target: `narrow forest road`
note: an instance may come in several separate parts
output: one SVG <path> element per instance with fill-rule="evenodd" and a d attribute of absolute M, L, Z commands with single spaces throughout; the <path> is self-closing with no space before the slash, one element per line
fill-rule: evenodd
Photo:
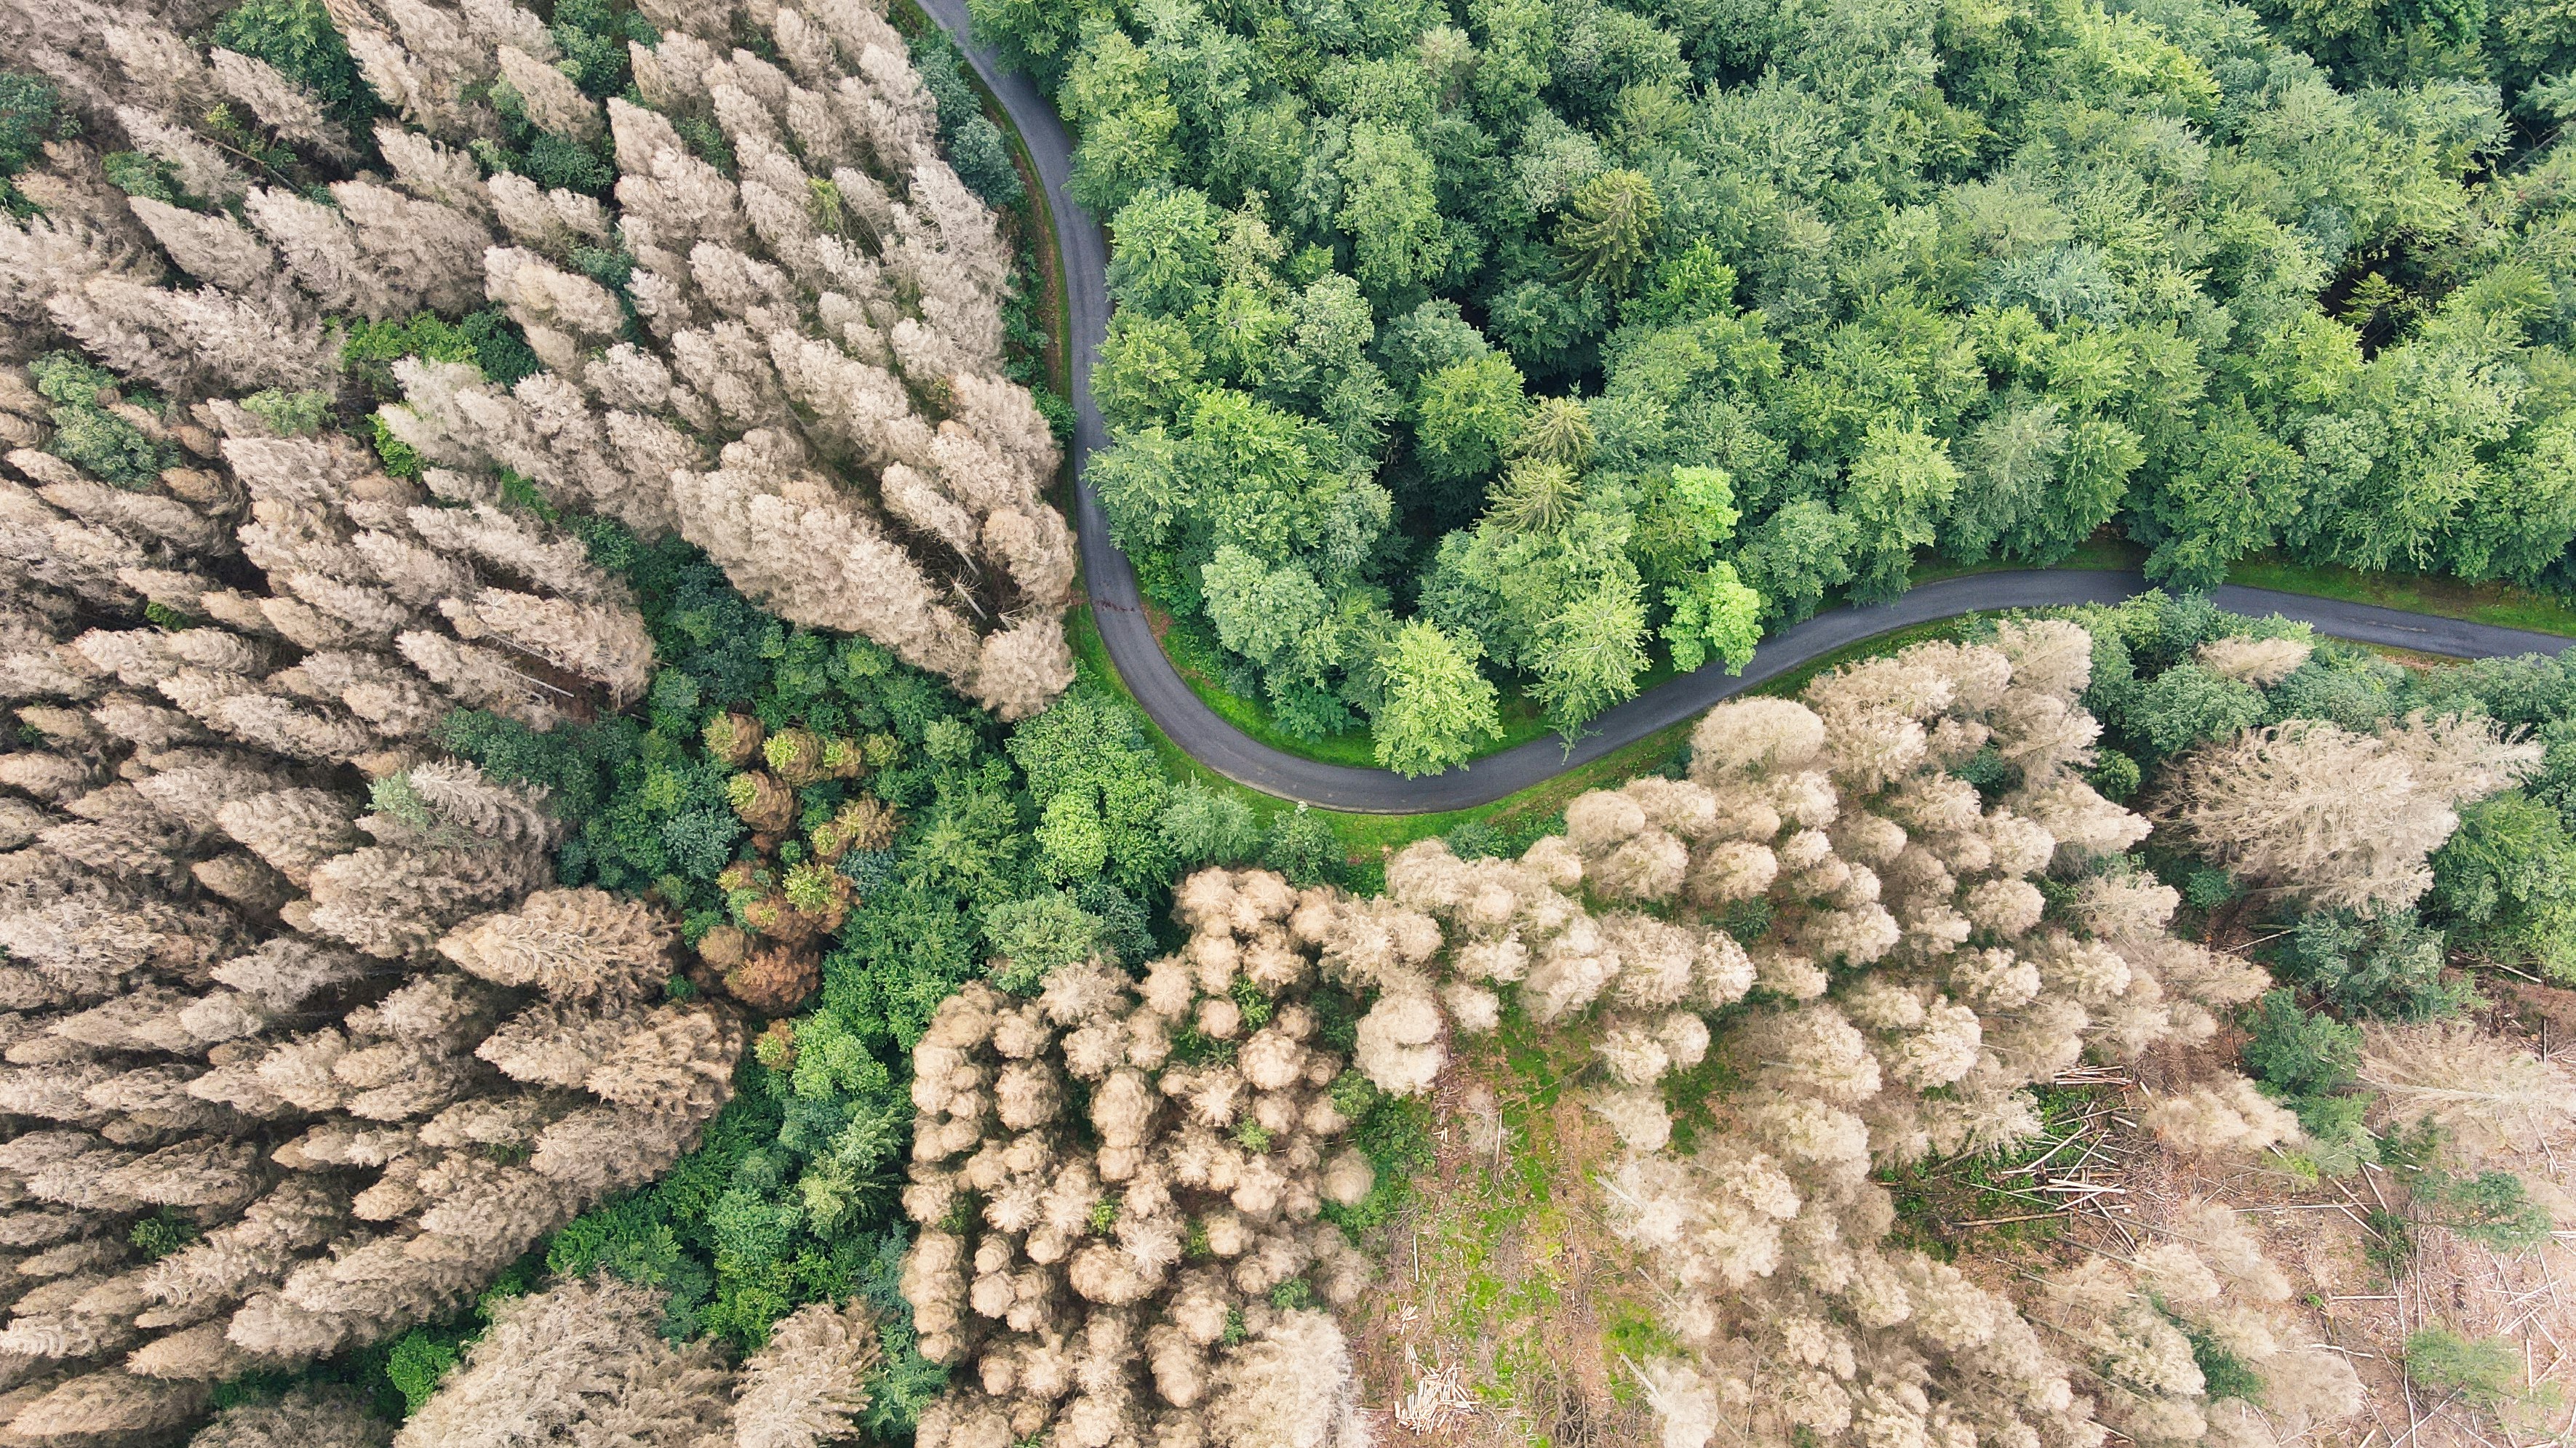
<path fill-rule="evenodd" d="M 1266 793 L 1341 811 L 1408 815 L 1471 808 L 1541 783 L 1833 651 L 1895 629 L 1975 611 L 2118 602 L 2147 587 L 2138 573 L 2030 569 L 1966 575 L 1924 584 L 1888 604 L 1834 609 L 1767 638 L 1739 677 L 1712 666 L 1664 683 L 1600 715 L 1570 751 L 1552 737 L 1533 741 L 1435 776 L 1409 779 L 1389 771 L 1324 764 L 1260 745 L 1213 712 L 1182 680 L 1151 631 L 1131 564 L 1115 545 L 1087 475 L 1088 456 L 1109 441 L 1088 385 L 1111 309 L 1106 287 L 1107 240 L 1100 224 L 1068 196 L 1074 142 L 1035 82 L 972 41 L 966 0 L 919 0 L 925 11 L 957 40 L 1022 137 L 1047 195 L 1063 267 L 1069 318 L 1075 434 L 1075 519 L 1085 579 L 1100 637 L 1125 683 L 1157 725 L 1189 755 L 1224 776 Z M 2559 652 L 2576 639 L 2327 599 L 2225 585 L 2212 596 L 2227 611 L 2303 621 L 2334 637 L 2462 658 Z"/>

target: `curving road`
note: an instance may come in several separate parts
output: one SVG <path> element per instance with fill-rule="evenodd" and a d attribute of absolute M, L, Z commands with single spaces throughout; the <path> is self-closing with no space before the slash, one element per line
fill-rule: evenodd
<path fill-rule="evenodd" d="M 1888 604 L 1835 609 L 1765 639 L 1740 677 L 1711 668 L 1675 678 L 1600 715 L 1570 751 L 1552 738 L 1533 741 L 1436 776 L 1408 779 L 1390 771 L 1323 764 L 1259 745 L 1208 708 L 1179 676 L 1150 629 L 1130 563 L 1115 545 L 1087 475 L 1088 455 L 1108 442 L 1088 382 L 1110 313 L 1106 277 L 1107 241 L 1099 223 L 1069 197 L 1073 143 L 1049 101 L 1031 81 L 972 40 L 966 0 L 919 0 L 926 12 L 954 36 L 1021 134 L 1047 193 L 1063 264 L 1072 344 L 1076 526 L 1088 591 L 1101 637 L 1120 675 L 1158 726 L 1194 758 L 1226 777 L 1265 793 L 1342 811 L 1407 815 L 1470 808 L 1541 783 L 1833 651 L 1892 630 L 1974 611 L 2120 602 L 2147 587 L 2138 573 L 2032 569 L 1965 575 L 1922 585 Z M 2213 594 L 2217 605 L 2233 612 L 2298 620 L 2339 638 L 2462 658 L 2558 652 L 2576 643 L 2558 636 L 2267 590 L 2225 585 Z"/>

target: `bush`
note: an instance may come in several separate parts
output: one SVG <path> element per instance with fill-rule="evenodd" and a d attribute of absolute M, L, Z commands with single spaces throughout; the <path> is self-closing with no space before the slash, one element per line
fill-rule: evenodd
<path fill-rule="evenodd" d="M 1300 803 L 1294 811 L 1282 813 L 1274 821 L 1262 845 L 1261 864 L 1275 870 L 1300 887 L 1337 883 L 1343 878 L 1346 863 L 1342 846 L 1329 822 Z"/>

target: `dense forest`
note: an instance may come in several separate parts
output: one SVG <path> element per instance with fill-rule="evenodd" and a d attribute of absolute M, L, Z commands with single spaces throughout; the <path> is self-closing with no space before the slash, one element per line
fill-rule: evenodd
<path fill-rule="evenodd" d="M 1282 732 L 1312 736 L 1398 715 L 1381 758 L 1421 770 L 1471 754 L 1493 725 L 1493 682 L 1519 686 L 1565 730 L 1633 691 L 1653 662 L 1742 661 L 1759 630 L 1843 597 L 1886 597 L 1922 559 L 2059 561 L 2106 527 L 2136 543 L 2156 581 L 2203 588 L 2248 554 L 2562 587 L 2576 516 L 2568 436 L 2564 169 L 2554 141 L 2575 33 L 2547 6 L 2244 6 L 2191 0 L 2019 4 L 1318 0 L 1145 5 L 977 0 L 978 31 L 1045 82 L 1080 136 L 1075 193 L 1111 226 L 1116 313 L 1095 387 L 1118 445 L 1096 465 L 1103 500 L 1153 599 L 1223 647 L 1230 687 L 1265 699 Z"/>
<path fill-rule="evenodd" d="M 1054 494 L 1071 411 L 1047 386 L 1039 212 L 951 42 L 900 7 L 311 0 L 107 7 L 0 6 L 0 1445 L 1350 1448 L 1451 1424 L 1470 1442 L 2264 1448 L 2398 1424 L 2435 1448 L 2565 1430 L 2545 1339 L 2576 1093 L 2563 1050 L 2576 974 L 2576 656 L 2428 665 L 2222 612 L 2186 591 L 2249 551 L 2557 585 L 2560 362 L 2551 225 L 2556 22 L 2536 13 L 1509 9 L 986 14 L 1082 129 L 1082 198 L 1113 219 L 1118 312 L 1099 392 L 1120 440 L 1094 471 L 1155 598 L 1239 659 L 1286 728 L 1369 720 L 1391 764 L 1450 763 L 1520 685 L 1569 731 L 1659 662 L 1736 661 L 1776 621 L 1901 586 L 1921 556 L 2061 558 L 2108 524 L 2148 547 L 2172 593 L 1883 641 L 1571 782 L 1457 820 L 1342 825 L 1194 772 L 1068 640 L 1074 551 Z M 1445 1268 L 1441 1213 L 1465 1207 L 1513 1280 L 1455 1303 L 1504 1318 L 1573 1255 L 1615 1267 L 1549 1355 L 1605 1375 L 1558 1391 L 1497 1370 L 1447 1399 L 1427 1361 L 1477 1335 L 1391 1314 Z M 1982 1236 L 2085 1113 L 2140 1209 Z M 1533 1191 L 1592 1237 L 1538 1254 L 1508 1204 Z M 2355 1338 L 2346 1302 L 2401 1304 Z"/>

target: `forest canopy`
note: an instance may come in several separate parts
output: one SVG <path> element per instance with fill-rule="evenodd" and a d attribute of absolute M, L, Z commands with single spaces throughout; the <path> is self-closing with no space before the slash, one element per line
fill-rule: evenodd
<path fill-rule="evenodd" d="M 1225 651 L 1231 688 L 1264 698 L 1283 732 L 1314 736 L 1374 718 L 1454 718 L 1432 759 L 1463 758 L 1491 718 L 1455 670 L 1423 671 L 1421 622 L 1568 729 L 1633 690 L 1654 659 L 1741 661 L 1755 633 L 1841 598 L 1885 598 L 1926 558 L 2059 562 L 2107 527 L 2142 548 L 2155 581 L 2204 588 L 2249 554 L 2563 588 L 2576 505 L 2568 400 L 2564 161 L 2553 143 L 2576 31 L 2546 6 L 2266 8 L 2193 0 L 1734 4 L 1732 0 L 1338 0 L 1162 5 L 976 0 L 978 31 L 1049 85 L 1080 137 L 1074 192 L 1111 225 L 1114 314 L 1094 386 L 1117 443 L 1094 467 L 1111 520 L 1153 599 Z"/>

